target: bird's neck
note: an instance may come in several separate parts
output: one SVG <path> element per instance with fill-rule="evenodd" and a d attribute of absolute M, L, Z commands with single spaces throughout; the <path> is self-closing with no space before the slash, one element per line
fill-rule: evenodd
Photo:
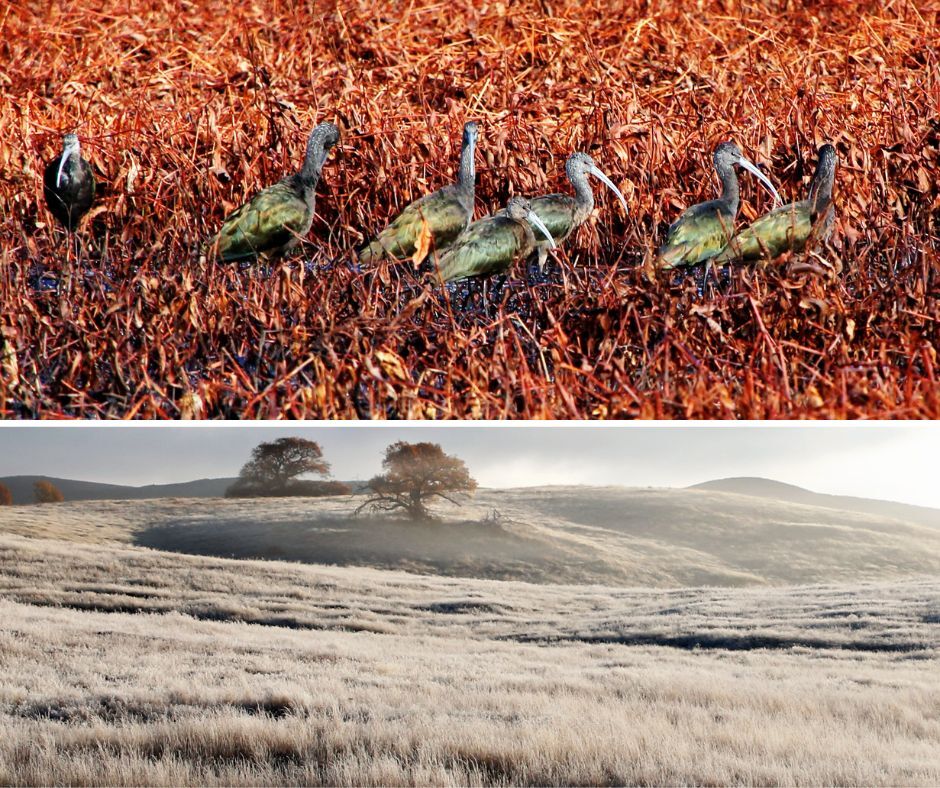
<path fill-rule="evenodd" d="M 303 166 L 297 175 L 297 181 L 302 187 L 310 189 L 315 188 L 319 180 L 323 164 L 323 148 L 322 143 L 315 139 L 311 139 L 308 143 Z"/>
<path fill-rule="evenodd" d="M 463 146 L 461 153 L 460 167 L 458 178 L 458 185 L 462 192 L 466 194 L 473 194 L 475 186 L 474 144 L 472 142 Z"/>
<path fill-rule="evenodd" d="M 815 178 L 810 187 L 809 202 L 811 203 L 813 215 L 817 215 L 824 211 L 831 201 L 832 197 L 833 178 L 824 176 Z"/>
<path fill-rule="evenodd" d="M 584 220 L 593 210 L 595 205 L 593 192 L 586 172 L 579 168 L 569 168 L 568 173 L 569 180 L 574 188 L 578 223 Z"/>
<path fill-rule="evenodd" d="M 729 206 L 732 215 L 736 215 L 739 203 L 739 186 L 738 179 L 734 170 L 733 165 L 722 165 L 718 167 L 718 176 L 722 185 L 721 200 Z"/>

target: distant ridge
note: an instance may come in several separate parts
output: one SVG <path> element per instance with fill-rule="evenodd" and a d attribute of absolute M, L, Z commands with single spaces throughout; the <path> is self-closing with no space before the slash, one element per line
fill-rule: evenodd
<path fill-rule="evenodd" d="M 236 481 L 236 477 L 210 478 L 199 479 L 186 482 L 138 486 L 110 484 L 37 475 L 0 477 L 0 482 L 8 487 L 12 492 L 14 504 L 34 504 L 34 482 L 45 479 L 49 481 L 61 491 L 66 501 L 117 500 L 135 500 L 169 498 L 209 498 L 224 497 L 226 489 Z M 362 481 L 346 481 L 355 492 L 361 491 L 366 483 Z"/>
<path fill-rule="evenodd" d="M 730 477 L 692 485 L 687 489 L 695 489 L 724 492 L 802 504 L 889 517 L 940 529 L 940 510 L 884 500 L 816 493 L 798 486 L 760 477 Z"/>
<path fill-rule="evenodd" d="M 208 498 L 224 496 L 225 490 L 235 481 L 234 477 L 227 478 L 201 479 L 180 483 L 147 485 L 141 486 L 118 485 L 37 475 L 20 475 L 0 478 L 0 482 L 7 486 L 12 492 L 14 504 L 29 504 L 34 502 L 34 483 L 45 478 L 61 490 L 66 501 L 103 500 L 134 500 L 173 497 Z"/>

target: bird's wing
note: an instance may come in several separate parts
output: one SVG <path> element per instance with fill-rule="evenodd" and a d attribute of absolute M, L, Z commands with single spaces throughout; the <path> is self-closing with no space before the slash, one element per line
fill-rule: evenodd
<path fill-rule="evenodd" d="M 709 259 L 717 254 L 726 246 L 733 231 L 733 218 L 722 211 L 719 203 L 715 201 L 694 206 L 686 211 L 679 219 L 670 226 L 666 240 L 658 252 L 659 267 L 665 269 L 686 265 L 692 265 Z"/>
<path fill-rule="evenodd" d="M 507 272 L 523 245 L 524 230 L 515 222 L 503 216 L 494 216 L 474 223 L 458 238 L 454 245 L 439 258 L 438 267 L 441 278 L 445 281 L 452 281 L 474 276 L 485 276 Z"/>
<path fill-rule="evenodd" d="M 556 243 L 560 243 L 565 240 L 574 228 L 575 200 L 568 195 L 562 194 L 551 194 L 532 199 L 530 203 L 531 209 L 539 218 L 551 234 Z M 546 238 L 534 227 L 537 243 L 547 243 Z"/>
<path fill-rule="evenodd" d="M 290 185 L 282 181 L 261 191 L 248 202 L 227 217 L 217 237 L 219 256 L 226 261 L 237 261 L 280 249 L 308 230 L 311 217 L 307 203 L 301 199 Z"/>
<path fill-rule="evenodd" d="M 808 202 L 804 201 L 778 207 L 758 219 L 738 233 L 734 237 L 716 258 L 716 262 L 722 262 L 734 259 L 747 260 L 755 260 L 763 258 L 774 258 L 789 250 L 802 251 L 813 229 Z"/>
<path fill-rule="evenodd" d="M 360 262 L 369 262 L 387 257 L 404 258 L 414 255 L 425 222 L 430 230 L 436 249 L 443 250 L 466 228 L 471 217 L 450 188 L 445 188 L 412 202 L 367 246 L 359 252 Z"/>

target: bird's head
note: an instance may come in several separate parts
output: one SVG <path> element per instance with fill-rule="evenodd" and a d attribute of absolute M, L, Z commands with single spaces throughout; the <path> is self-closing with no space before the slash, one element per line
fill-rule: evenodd
<path fill-rule="evenodd" d="M 624 208 L 625 212 L 628 212 L 628 205 L 623 195 L 617 187 L 596 165 L 592 157 L 586 153 L 582 152 L 574 152 L 569 158 L 566 164 L 566 170 L 569 176 L 569 180 L 574 180 L 578 173 L 582 173 L 589 174 L 597 178 L 606 186 L 613 191 Z"/>
<path fill-rule="evenodd" d="M 510 199 L 506 206 L 505 213 L 511 219 L 517 222 L 528 222 L 537 229 L 547 240 L 550 248 L 554 249 L 556 245 L 550 232 L 534 211 L 531 210 L 531 202 L 525 198 L 516 196 Z"/>
<path fill-rule="evenodd" d="M 329 152 L 340 140 L 340 130 L 334 123 L 325 122 L 317 125 L 311 133 L 308 139 L 306 155 L 309 161 L 311 158 L 317 172 L 321 169 L 327 158 Z"/>
<path fill-rule="evenodd" d="M 63 146 L 57 174 L 56 183 L 57 188 L 61 187 L 62 174 L 68 161 L 73 157 L 77 159 L 81 153 L 80 142 L 77 134 L 73 133 L 69 133 L 63 136 Z"/>
<path fill-rule="evenodd" d="M 473 121 L 464 124 L 462 143 L 463 146 L 471 146 L 475 145 L 478 137 L 478 124 Z"/>
<path fill-rule="evenodd" d="M 751 173 L 756 177 L 766 186 L 773 196 L 775 201 L 782 203 L 782 199 L 770 180 L 754 164 L 744 157 L 737 145 L 732 142 L 723 142 L 716 147 L 714 154 L 714 161 L 715 167 L 719 172 L 739 166 Z"/>
<path fill-rule="evenodd" d="M 811 183 L 809 196 L 814 205 L 814 210 L 818 211 L 823 209 L 831 199 L 832 189 L 837 163 L 837 153 L 835 147 L 830 143 L 826 143 L 819 148 L 816 169 Z"/>

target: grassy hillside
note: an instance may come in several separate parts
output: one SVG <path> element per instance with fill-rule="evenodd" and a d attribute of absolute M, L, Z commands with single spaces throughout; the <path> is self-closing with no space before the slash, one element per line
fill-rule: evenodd
<path fill-rule="evenodd" d="M 734 477 L 704 482 L 693 486 L 689 489 L 727 492 L 842 510 L 861 512 L 940 528 L 940 510 L 890 501 L 848 496 L 821 494 L 793 485 L 759 477 Z"/>
<path fill-rule="evenodd" d="M 204 558 L 112 545 L 92 545 L 0 535 L 0 783 L 171 784 L 813 784 L 934 785 L 940 782 L 940 688 L 940 582 L 844 584 L 797 588 L 646 591 L 416 576 L 397 572 Z"/>
<path fill-rule="evenodd" d="M 92 542 L 113 541 L 187 553 L 375 567 L 465 577 L 483 577 L 553 583 L 597 583 L 631 586 L 666 587 L 705 585 L 727 586 L 890 579 L 940 574 L 940 531 L 887 517 L 702 490 L 650 490 L 574 487 L 481 491 L 467 507 L 441 507 L 442 522 L 416 525 L 396 520 L 350 516 L 357 502 L 350 498 L 247 501 L 178 499 L 85 502 L 0 509 L 0 532 Z"/>

